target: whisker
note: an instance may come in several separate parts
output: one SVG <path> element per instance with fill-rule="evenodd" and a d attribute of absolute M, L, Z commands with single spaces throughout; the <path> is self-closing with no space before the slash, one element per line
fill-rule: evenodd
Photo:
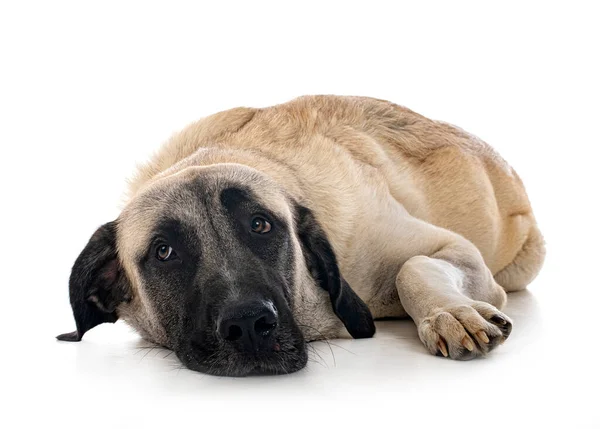
<path fill-rule="evenodd" d="M 335 343 L 331 343 L 331 345 L 342 349 L 349 353 L 350 353 L 356 356 L 357 354 L 346 348 L 340 345 Z"/>
<path fill-rule="evenodd" d="M 334 353 L 328 338 L 324 335 L 317 329 L 313 327 L 312 326 L 299 324 L 299 326 L 303 326 L 312 329 L 318 333 L 322 338 L 322 341 L 325 341 L 329 348 L 333 359 L 333 364 L 335 368 L 336 365 L 336 361 Z"/>
<path fill-rule="evenodd" d="M 325 360 L 322 356 L 314 346 L 314 345 L 309 343 L 308 346 L 309 346 L 311 351 L 317 356 L 318 356 L 321 361 L 325 362 Z"/>
<path fill-rule="evenodd" d="M 146 356 L 154 349 L 152 348 L 150 348 L 143 356 L 138 363 L 141 363 Z"/>
<path fill-rule="evenodd" d="M 150 350 L 153 348 L 149 347 L 139 347 L 138 349 L 137 347 L 137 351 L 133 354 L 135 355 L 139 354 L 141 351 L 150 349 Z"/>
<path fill-rule="evenodd" d="M 325 368 L 329 368 L 325 366 L 322 362 L 312 359 L 311 360 L 309 357 L 308 362 L 312 362 L 313 363 L 318 364 L 323 367 Z"/>

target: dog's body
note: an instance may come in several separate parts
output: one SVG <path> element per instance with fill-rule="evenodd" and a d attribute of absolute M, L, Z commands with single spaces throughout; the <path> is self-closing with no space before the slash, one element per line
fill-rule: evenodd
<path fill-rule="evenodd" d="M 166 143 L 147 165 L 141 167 L 130 186 L 130 201 L 169 181 L 177 184 L 192 171 L 227 170 L 228 177 L 252 181 L 249 171 L 258 171 L 278 185 L 290 199 L 309 209 L 328 239 L 343 278 L 369 308 L 374 318 L 412 316 L 429 351 L 462 360 L 486 353 L 510 334 L 510 320 L 496 309 L 504 306 L 507 291 L 521 290 L 537 275 L 544 258 L 544 245 L 521 180 L 510 166 L 486 143 L 456 127 L 427 119 L 407 109 L 385 101 L 359 97 L 310 96 L 265 109 L 238 108 L 212 115 L 186 128 Z M 326 293 L 309 280 L 311 269 L 295 262 L 296 284 L 290 306 L 306 340 L 344 335 L 346 331 L 334 313 Z M 148 315 L 140 317 L 140 303 L 119 307 L 118 313 L 150 339 L 168 345 L 148 322 Z M 137 277 L 130 258 L 124 257 L 137 239 L 125 225 L 116 233 L 121 262 L 128 278 Z M 131 216 L 135 204 L 127 204 L 123 217 Z M 131 295 L 143 297 L 145 293 L 134 289 Z M 265 198 L 270 198 L 269 185 L 265 185 Z"/>

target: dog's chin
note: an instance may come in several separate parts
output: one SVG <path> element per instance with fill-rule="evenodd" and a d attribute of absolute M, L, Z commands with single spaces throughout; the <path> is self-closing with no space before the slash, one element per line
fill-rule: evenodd
<path fill-rule="evenodd" d="M 217 376 L 244 377 L 250 375 L 276 375 L 292 373 L 300 370 L 305 367 L 308 359 L 304 338 L 300 338 L 290 341 L 280 341 L 279 350 L 264 352 L 251 353 L 230 350 L 226 348 L 207 350 L 195 347 L 187 347 L 185 351 L 177 351 L 177 356 L 186 367 L 191 370 Z"/>

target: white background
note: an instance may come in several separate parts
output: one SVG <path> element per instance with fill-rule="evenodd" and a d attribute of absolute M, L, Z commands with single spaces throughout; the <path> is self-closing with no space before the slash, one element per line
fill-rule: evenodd
<path fill-rule="evenodd" d="M 380 2 L 212 3 L 42 2 L 1 2 L 0 11 L 1 276 L 0 427 L 146 427 L 158 425 L 194 427 L 342 427 L 358 425 L 365 427 L 571 427 L 600 424 L 598 302 L 600 298 L 598 209 L 599 81 L 599 16 L 591 2 L 499 2 L 494 6 L 478 3 Z M 527 292 L 510 296 L 506 312 L 516 321 L 512 337 L 487 359 L 459 363 L 427 355 L 410 321 L 380 324 L 376 339 L 316 344 L 307 370 L 287 376 L 238 379 L 211 377 L 181 369 L 176 359 L 163 350 L 151 350 L 121 323 L 95 328 L 78 344 L 55 342 L 54 335 L 75 329 L 68 301 L 67 281 L 71 265 L 97 226 L 117 217 L 126 181 L 135 167 L 174 132 L 202 116 L 235 106 L 268 106 L 300 95 L 322 93 L 363 95 L 392 100 L 429 117 L 455 123 L 494 145 L 524 179 L 549 251 L 544 270 Z"/>

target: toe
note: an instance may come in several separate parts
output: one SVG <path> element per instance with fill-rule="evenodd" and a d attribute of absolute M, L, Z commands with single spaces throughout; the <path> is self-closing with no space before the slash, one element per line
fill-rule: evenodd
<path fill-rule="evenodd" d="M 510 325 L 509 320 L 500 313 L 493 307 L 482 309 L 469 306 L 459 306 L 452 312 L 475 341 L 476 340 L 483 354 L 485 354 L 490 351 L 503 341 L 506 337 L 504 330 L 510 329 Z M 494 315 L 499 315 L 497 319 L 498 323 L 493 323 L 491 319 Z M 495 309 L 487 318 L 485 313 L 491 309 Z"/>
<path fill-rule="evenodd" d="M 495 314 L 490 318 L 490 322 L 497 326 L 502 332 L 503 337 L 506 338 L 509 336 L 512 331 L 512 322 L 505 316 L 501 314 Z"/>
<path fill-rule="evenodd" d="M 425 318 L 419 325 L 419 336 L 432 354 L 458 360 L 469 360 L 479 356 L 485 355 L 504 342 L 511 332 L 512 328 L 512 323 L 510 319 L 496 308 L 483 302 L 471 302 L 468 304 L 451 307 Z"/>
<path fill-rule="evenodd" d="M 447 346 L 448 356 L 453 359 L 466 360 L 474 358 L 479 353 L 476 344 L 460 322 L 452 315 L 446 311 L 438 314 L 433 323 L 433 328 L 444 341 Z"/>

